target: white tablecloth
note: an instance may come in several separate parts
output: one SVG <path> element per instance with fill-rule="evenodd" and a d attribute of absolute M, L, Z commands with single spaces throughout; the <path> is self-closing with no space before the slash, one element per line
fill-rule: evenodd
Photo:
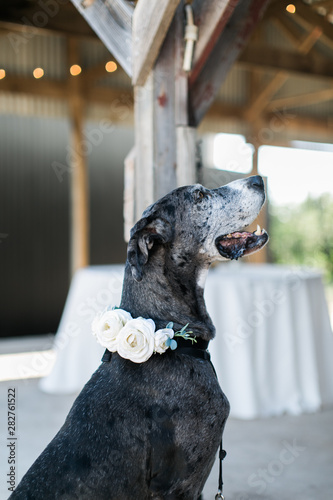
<path fill-rule="evenodd" d="M 254 265 L 239 263 L 225 263 L 211 270 L 208 275 L 205 291 L 206 304 L 217 330 L 216 338 L 210 344 L 212 359 L 222 388 L 231 403 L 231 415 L 240 418 L 251 418 L 276 415 L 286 412 L 294 414 L 317 410 L 323 405 L 333 405 L 333 337 L 320 273 L 312 270 L 269 265 Z M 41 380 L 41 389 L 53 393 L 66 393 L 79 391 L 99 364 L 103 351 L 91 334 L 91 322 L 96 312 L 108 305 L 119 305 L 124 266 L 92 266 L 77 272 L 73 280 L 55 341 L 55 346 L 58 352 L 55 366 L 50 375 Z"/>
<path fill-rule="evenodd" d="M 231 264 L 217 268 L 208 275 L 205 297 L 207 306 L 217 330 L 217 335 L 212 343 L 211 354 L 221 385 L 230 402 L 232 415 L 241 418 L 250 418 L 277 415 L 287 412 L 293 414 L 315 411 L 323 405 L 333 405 L 333 338 L 321 275 L 317 272 L 307 269 L 300 269 L 269 265 L 260 266 L 239 264 L 235 266 Z"/>

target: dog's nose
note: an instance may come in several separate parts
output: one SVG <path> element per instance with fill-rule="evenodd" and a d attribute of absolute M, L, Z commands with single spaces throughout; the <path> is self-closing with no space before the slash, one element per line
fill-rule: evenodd
<path fill-rule="evenodd" d="M 249 186 L 254 188 L 261 189 L 261 190 L 264 189 L 264 183 L 262 177 L 258 175 L 254 176 L 252 176 L 248 178 Z"/>

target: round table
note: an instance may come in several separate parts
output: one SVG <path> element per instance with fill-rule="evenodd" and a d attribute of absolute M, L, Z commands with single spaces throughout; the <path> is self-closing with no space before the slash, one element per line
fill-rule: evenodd
<path fill-rule="evenodd" d="M 217 331 L 216 337 L 211 344 L 212 359 L 219 378 L 220 384 L 230 401 L 232 415 L 241 418 L 251 418 L 276 415 L 286 412 L 292 414 L 316 411 L 323 405 L 333 405 L 333 338 L 321 274 L 315 270 L 271 265 L 228 264 L 217 267 L 209 273 L 205 290 L 206 303 Z"/>
<path fill-rule="evenodd" d="M 216 337 L 210 344 L 212 359 L 222 388 L 231 403 L 231 416 L 242 418 L 252 418 L 276 415 L 286 412 L 293 414 L 316 411 L 323 405 L 333 405 L 333 338 L 321 275 L 315 270 L 274 265 L 262 265 L 231 262 L 222 264 L 210 270 L 205 287 L 205 297 L 208 310 L 216 327 Z M 124 265 L 94 266 L 79 270 L 73 279 L 55 341 L 57 359 L 52 372 L 39 383 L 43 391 L 54 393 L 70 393 L 79 391 L 99 364 L 103 351 L 91 334 L 91 322 L 95 314 L 109 305 L 119 305 L 120 302 Z"/>

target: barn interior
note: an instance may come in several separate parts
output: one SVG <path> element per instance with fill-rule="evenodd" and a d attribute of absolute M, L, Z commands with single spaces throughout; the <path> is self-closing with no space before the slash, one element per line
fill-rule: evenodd
<path fill-rule="evenodd" d="M 54 347 L 74 279 L 82 270 L 124 265 L 129 231 L 146 206 L 177 186 L 199 182 L 212 189 L 240 177 L 258 174 L 261 147 L 268 146 L 292 148 L 309 144 L 324 152 L 333 141 L 333 0 L 237 0 L 182 1 L 162 0 L 16 0 L 0 3 L 0 264 L 1 268 L 0 307 L 0 373 L 1 403 L 5 410 L 8 387 L 18 388 L 18 472 L 20 478 L 61 425 L 79 389 L 42 392 L 39 381 L 52 372 L 59 347 Z M 276 413 L 234 414 L 226 438 L 230 459 L 225 462 L 225 498 L 245 500 L 282 498 L 327 500 L 332 492 L 332 389 L 327 389 L 327 395 L 311 406 L 297 406 L 294 412 L 279 408 Z M 250 170 L 244 174 L 238 160 L 223 155 L 223 147 L 216 167 L 216 139 L 219 134 L 235 134 L 243 137 L 244 145 L 251 145 Z M 332 332 L 323 287 L 309 293 L 321 300 L 315 305 L 325 340 L 318 338 L 315 324 L 312 342 L 325 344 L 326 358 L 317 356 L 324 367 L 330 363 Z M 199 27 L 189 70 L 184 71 L 185 29 L 190 24 Z M 243 266 L 276 266 L 268 245 L 263 251 L 244 259 Z M 4 479 L 8 470 L 5 423 L 1 437 L 1 497 L 5 498 L 8 492 Z M 270 231 L 269 198 L 256 223 Z M 204 492 L 207 499 L 215 495 L 217 475 L 215 467 Z M 318 374 L 314 367 L 313 375 L 329 386 L 330 367 Z M 289 450 L 290 462 L 284 463 L 285 450 Z M 286 280 L 295 283 L 295 270 Z M 319 175 L 318 165 L 313 165 L 313 176 Z M 191 6 L 193 20 L 185 8 Z M 40 429 L 40 438 L 35 437 L 35 429 Z M 333 176 L 323 181 L 332 184 Z"/>

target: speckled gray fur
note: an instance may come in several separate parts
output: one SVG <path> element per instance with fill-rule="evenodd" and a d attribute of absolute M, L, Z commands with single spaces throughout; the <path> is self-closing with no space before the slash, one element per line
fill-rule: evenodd
<path fill-rule="evenodd" d="M 29 470 L 11 496 L 10 500 L 149 500 L 198 500 L 212 466 L 229 411 L 229 403 L 220 388 L 210 362 L 168 350 L 164 355 L 155 354 L 144 364 L 135 364 L 114 354 L 110 363 L 103 363 L 93 375 L 76 400 L 62 428 Z M 206 340 L 213 338 L 215 331 L 203 300 L 202 274 L 214 260 L 221 259 L 215 243 L 218 237 L 240 229 L 254 220 L 264 201 L 263 184 L 248 180 L 237 181 L 216 190 L 208 190 L 199 185 L 178 188 L 148 208 L 132 230 L 128 250 L 121 306 L 135 317 L 139 316 L 153 318 L 158 328 L 163 327 L 171 320 L 180 327 L 188 323 L 195 334 Z"/>

